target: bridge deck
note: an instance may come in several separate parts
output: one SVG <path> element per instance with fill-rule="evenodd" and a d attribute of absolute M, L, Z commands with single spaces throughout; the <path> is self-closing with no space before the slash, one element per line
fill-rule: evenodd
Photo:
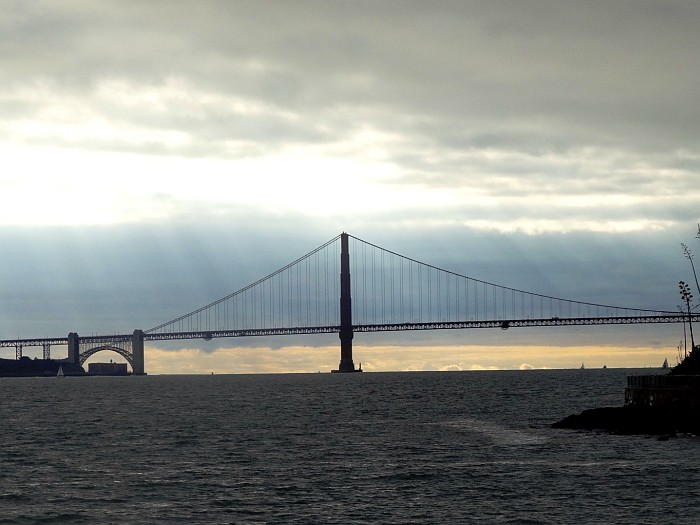
<path fill-rule="evenodd" d="M 688 320 L 688 316 L 678 313 L 670 313 L 662 315 L 611 317 L 561 317 L 522 319 L 508 319 L 428 322 L 381 324 L 363 324 L 353 325 L 353 332 L 374 332 L 424 330 L 489 328 L 499 328 L 503 329 L 522 327 L 610 325 L 637 324 L 681 323 Z M 339 325 L 332 326 L 248 329 L 232 330 L 218 330 L 175 332 L 158 332 L 144 333 L 144 340 L 173 340 L 226 338 L 237 337 L 337 333 L 341 330 Z M 25 347 L 51 345 L 68 345 L 68 337 L 59 338 L 40 338 L 0 340 L 0 347 Z M 133 334 L 100 335 L 80 337 L 81 344 L 99 344 L 125 342 L 131 342 Z M 692 314 L 691 321 L 700 322 L 700 314 Z"/>

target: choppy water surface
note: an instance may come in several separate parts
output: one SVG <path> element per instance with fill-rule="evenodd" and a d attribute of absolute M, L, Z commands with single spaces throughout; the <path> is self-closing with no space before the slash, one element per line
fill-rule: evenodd
<path fill-rule="evenodd" d="M 365 374 L 178 376 L 0 379 L 2 445 L 0 451 L 0 523 L 210 523 L 650 523 L 699 523 L 700 510 L 700 438 L 685 436 L 669 440 L 550 429 L 550 423 L 582 409 L 622 404 L 626 370 L 602 370 Z"/>

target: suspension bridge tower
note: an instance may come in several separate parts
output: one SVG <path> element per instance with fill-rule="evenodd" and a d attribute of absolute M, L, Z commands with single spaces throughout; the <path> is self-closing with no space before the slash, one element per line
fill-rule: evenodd
<path fill-rule="evenodd" d="M 344 232 L 341 235 L 341 257 L 340 280 L 340 330 L 339 334 L 341 346 L 341 357 L 338 370 L 333 370 L 332 372 L 344 373 L 361 372 L 361 369 L 355 369 L 352 354 L 353 329 L 352 320 L 351 288 L 350 265 L 348 242 L 348 234 Z"/>

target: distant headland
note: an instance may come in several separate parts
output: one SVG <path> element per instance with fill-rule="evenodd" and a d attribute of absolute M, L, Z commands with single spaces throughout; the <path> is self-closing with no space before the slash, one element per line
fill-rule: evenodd
<path fill-rule="evenodd" d="M 65 360 L 41 359 L 31 359 L 25 356 L 19 359 L 0 359 L 0 377 L 52 377 L 64 375 L 67 376 L 78 376 L 85 375 L 85 371 L 81 365 L 71 363 Z"/>

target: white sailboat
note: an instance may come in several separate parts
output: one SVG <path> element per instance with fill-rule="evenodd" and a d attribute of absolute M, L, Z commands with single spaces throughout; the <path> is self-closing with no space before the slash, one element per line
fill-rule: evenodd
<path fill-rule="evenodd" d="M 64 377 L 64 372 L 62 366 L 63 365 L 60 365 L 56 376 L 59 377 Z"/>

